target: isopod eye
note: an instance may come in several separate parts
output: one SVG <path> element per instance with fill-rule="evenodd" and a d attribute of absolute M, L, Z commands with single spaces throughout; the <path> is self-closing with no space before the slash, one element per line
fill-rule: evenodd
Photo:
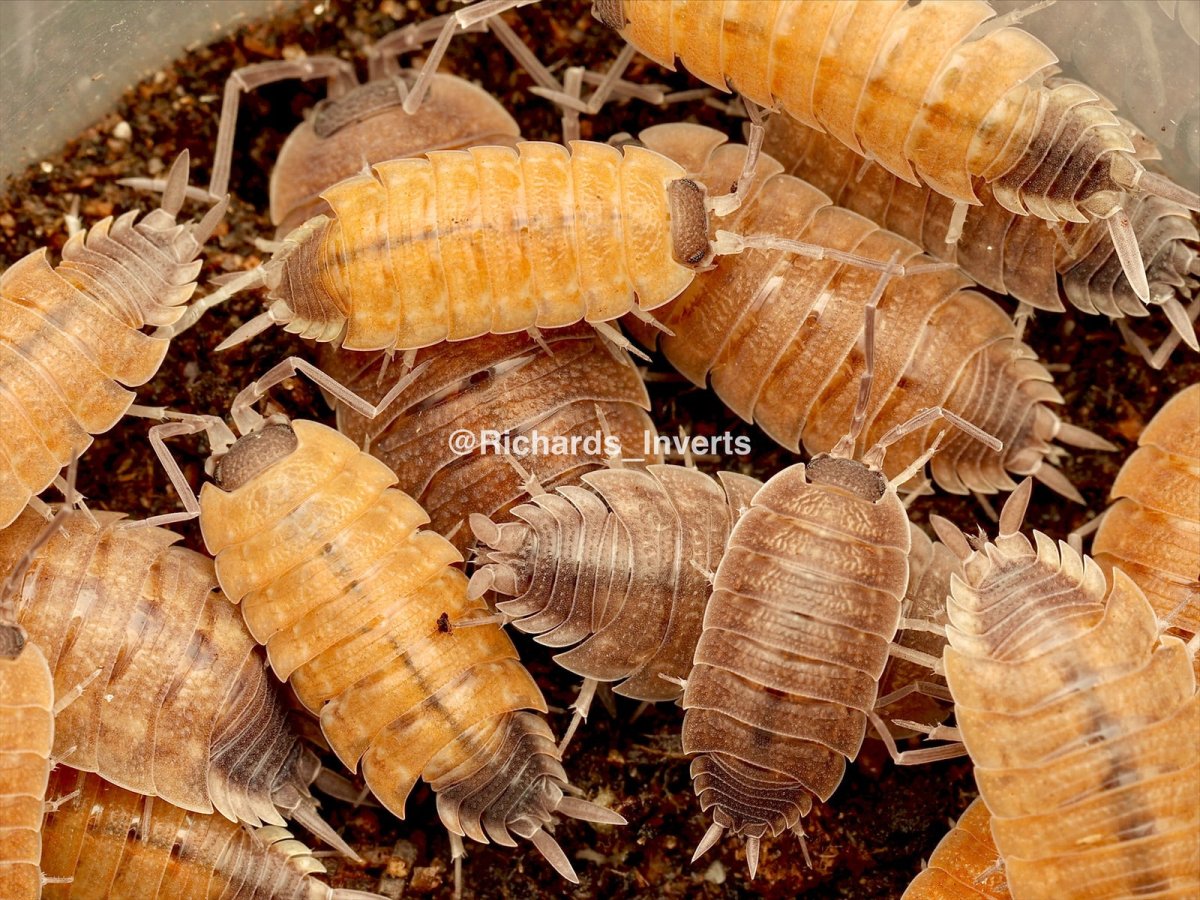
<path fill-rule="evenodd" d="M 815 457 L 806 467 L 806 476 L 811 483 L 829 485 L 841 488 L 856 496 L 873 503 L 879 500 L 887 491 L 888 483 L 883 474 L 870 468 L 857 460 L 841 458 L 823 454 Z"/>
<path fill-rule="evenodd" d="M 276 462 L 291 454 L 298 446 L 298 440 L 290 424 L 270 425 L 238 439 L 224 456 L 217 461 L 214 477 L 217 486 L 227 491 L 234 491 Z"/>
<path fill-rule="evenodd" d="M 693 267 L 700 267 L 711 257 L 708 213 L 705 203 L 705 189 L 690 179 L 676 179 L 669 184 L 667 188 L 671 219 L 671 232 L 673 256 L 677 262 Z"/>
<path fill-rule="evenodd" d="M 623 5 L 623 0 L 594 0 L 592 7 L 593 16 L 606 26 L 618 32 L 624 29 L 628 22 Z"/>
<path fill-rule="evenodd" d="M 21 626 L 14 624 L 0 625 L 0 659 L 17 659 L 26 643 L 25 631 Z"/>

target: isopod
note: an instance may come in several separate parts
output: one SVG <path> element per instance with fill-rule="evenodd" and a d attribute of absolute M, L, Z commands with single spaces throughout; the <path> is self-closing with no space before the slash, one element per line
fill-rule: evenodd
<path fill-rule="evenodd" d="M 910 521 L 896 489 L 923 468 L 938 442 L 889 482 L 880 468 L 885 455 L 906 433 L 942 418 L 995 447 L 998 441 L 945 409 L 928 409 L 888 432 L 859 459 L 854 458 L 876 373 L 867 365 L 850 428 L 830 452 L 778 472 L 758 492 L 734 526 L 717 570 L 684 692 L 683 751 L 690 756 L 693 785 L 703 810 L 712 812 L 712 823 L 692 858 L 697 859 L 727 833 L 745 836 L 747 867 L 754 878 L 762 837 L 793 830 L 803 839 L 799 821 L 811 810 L 814 798 L 827 801 L 842 780 L 846 761 L 856 758 L 870 720 L 898 764 L 957 756 L 955 747 L 898 753 L 876 708 L 881 677 L 889 655 L 913 655 L 894 644 L 909 581 Z"/>
<path fill-rule="evenodd" d="M 1070 223 L 1049 229 L 1043 221 L 1013 213 L 994 199 L 990 185 L 978 185 L 981 205 L 971 208 L 962 222 L 955 222 L 953 202 L 929 188 L 909 184 L 881 166 L 867 161 L 834 138 L 786 117 L 776 117 L 769 125 L 763 149 L 783 164 L 787 172 L 811 183 L 837 203 L 920 245 L 930 254 L 956 263 L 981 285 L 1044 310 L 1063 311 L 1059 290 L 1081 311 L 1116 318 L 1146 315 L 1146 307 L 1125 277 L 1110 236 L 1098 222 Z M 1195 247 L 1200 239 L 1190 211 L 1175 201 L 1143 193 L 1125 204 L 1144 262 L 1151 304 L 1160 305 L 1183 340 L 1198 350 L 1195 329 L 1185 308 L 1193 299 L 1200 274 L 1200 256 Z M 1078 89 L 1069 83 L 1054 90 Z M 1139 145 L 1147 143 L 1139 133 Z"/>
<path fill-rule="evenodd" d="M 969 540 L 945 520 L 933 519 L 940 537 L 963 561 L 964 577 L 953 579 L 944 663 L 960 734 L 975 765 L 975 779 L 992 816 L 991 829 L 1013 896 L 1026 898 L 1165 896 L 1195 896 L 1200 888 L 1200 702 L 1188 649 L 1180 639 L 1160 634 L 1154 611 L 1136 584 L 1118 567 L 1109 582 L 1097 563 L 1035 530 L 1032 542 L 1019 532 L 1032 486 L 1027 480 L 1004 504 L 996 540 Z"/>
<path fill-rule="evenodd" d="M 14 593 L 17 620 L 45 655 L 53 674 L 59 704 L 70 703 L 57 713 L 53 749 L 79 770 L 92 771 L 136 793 L 160 797 L 182 809 L 219 815 L 252 825 L 283 824 L 285 815 L 299 821 L 328 843 L 353 854 L 317 813 L 308 788 L 322 767 L 287 724 L 287 709 L 265 671 L 263 656 L 234 610 L 221 599 L 211 561 L 199 554 L 173 545 L 181 538 L 164 528 L 123 528 L 120 513 L 95 512 L 95 525 L 79 513 L 35 552 Z M 29 509 L 0 534 L 0 572 L 16 566 L 46 523 Z"/>
<path fill-rule="evenodd" d="M 47 885 L 44 898 L 167 897 L 191 900 L 214 897 L 242 900 L 270 897 L 291 900 L 381 900 L 378 894 L 331 888 L 313 876 L 326 870 L 305 846 L 280 826 L 267 826 L 251 832 L 222 817 L 185 810 L 161 800 L 147 802 L 147 798 L 110 783 L 96 775 L 61 767 L 50 778 L 50 796 L 57 798 L 46 819 L 41 864 L 47 875 L 60 883 Z"/>
<path fill-rule="evenodd" d="M 154 427 L 152 436 L 206 431 L 213 446 L 214 480 L 203 485 L 198 502 L 176 470 L 172 475 L 190 515 L 196 515 L 226 597 L 239 606 L 251 632 L 265 647 L 276 676 L 290 682 L 302 703 L 317 716 L 333 753 L 351 770 L 361 766 L 367 784 L 386 808 L 403 819 L 407 795 L 422 777 L 437 795 L 439 815 L 450 832 L 456 863 L 462 854 L 461 837 L 515 847 L 512 834 L 529 839 L 564 878 L 577 880 L 568 858 L 545 828 L 556 814 L 611 824 L 625 823 L 617 814 L 562 792 L 569 786 L 551 732 L 539 714 L 547 711 L 540 690 L 519 661 L 515 647 L 481 602 L 468 598 L 466 576 L 454 566 L 462 557 L 446 539 L 423 528 L 429 517 L 411 497 L 395 489 L 396 475 L 340 433 L 313 421 L 264 419 L 252 407 L 270 388 L 299 370 L 365 412 L 370 406 L 306 362 L 291 358 L 239 393 L 231 413 L 242 437 L 236 439 L 221 420 L 208 417 Z"/>
<path fill-rule="evenodd" d="M 1172 197 L 1196 209 L 1200 198 L 1145 170 L 1120 124 L 1095 93 L 1081 85 L 1070 91 L 1052 91 L 1044 84 L 1058 59 L 1045 45 L 1003 18 L 986 25 L 995 13 L 984 0 L 912 4 L 902 0 L 823 2 L 686 3 L 655 0 L 594 0 L 593 14 L 648 57 L 671 69 L 677 56 L 689 73 L 723 91 L 733 89 L 761 108 L 780 108 L 803 123 L 826 132 L 910 184 L 926 184 L 961 207 L 979 204 L 974 179 L 987 182 L 996 201 L 1009 211 L 1054 222 L 1105 219 L 1137 297 L 1149 299 L 1148 287 L 1126 212 L 1122 208 L 1126 191 L 1143 191 Z"/>
<path fill-rule="evenodd" d="M 938 844 L 929 860 L 928 867 L 917 876 L 905 891 L 902 900 L 1009 900 L 1011 896 L 1003 872 L 1003 867 L 990 830 L 991 816 L 985 803 L 977 797 L 967 808 L 952 829 Z"/>
<path fill-rule="evenodd" d="M 61 264 L 51 267 L 45 247 L 20 259 L 0 275 L 0 528 L 10 524 L 36 495 L 54 481 L 62 467 L 89 447 L 93 435 L 109 430 L 130 408 L 135 395 L 121 386 L 141 386 L 156 373 L 170 343 L 164 335 L 143 333 L 144 326 L 170 326 L 184 313 L 181 305 L 193 294 L 201 262 L 194 259 L 224 214 L 226 202 L 217 203 L 198 224 L 177 225 L 176 217 L 182 205 L 189 170 L 186 150 L 174 163 L 160 207 L 137 221 L 137 211 L 102 220 L 88 230 L 74 233 L 63 248 Z"/>
<path fill-rule="evenodd" d="M 625 323 L 645 344 L 658 346 L 674 367 L 698 387 L 710 383 L 728 407 L 791 451 L 827 452 L 846 430 L 864 363 L 859 344 L 870 273 L 832 261 L 813 261 L 769 251 L 754 251 L 723 262 L 717 270 L 700 275 L 685 292 L 656 315 L 673 334 L 662 335 L 629 318 Z M 1052 463 L 1064 452 L 1053 441 L 1096 449 L 1112 447 L 1091 433 L 1063 422 L 1050 405 L 1062 402 L 1049 374 L 1021 339 L 1008 316 L 956 271 L 937 271 L 890 281 L 879 303 L 877 386 L 861 442 L 865 447 L 924 407 L 943 406 L 1003 441 L 1003 454 L 954 433 L 931 465 L 938 486 L 951 493 L 990 492 L 1016 487 L 1009 474 L 1029 474 L 1076 501 L 1082 497 Z M 732 219 L 731 226 L 806 237 L 819 234 L 821 242 L 882 260 L 899 253 L 901 263 L 921 258 L 919 248 L 856 214 L 833 206 L 824 193 L 781 171 L 778 163 L 763 155 L 756 184 Z M 647 128 L 639 137 L 648 146 L 674 159 L 710 188 L 728 184 L 742 170 L 746 147 L 727 144 L 723 134 L 697 125 L 675 124 Z M 932 426 L 907 435 L 889 459 L 915 459 L 931 444 Z M 884 471 L 890 478 L 900 466 L 894 463 Z"/>
<path fill-rule="evenodd" d="M 39 863 L 42 845 L 41 832 L 45 798 L 52 765 L 51 757 L 54 742 L 53 681 L 45 657 L 35 644 L 28 642 L 20 625 L 0 623 L 0 895 L 11 900 L 36 900 L 41 894 L 43 883 Z"/>
<path fill-rule="evenodd" d="M 399 488 L 414 498 L 430 516 L 430 528 L 465 551 L 472 537 L 465 525 L 470 514 L 479 513 L 500 520 L 526 496 L 527 482 L 502 456 L 479 446 L 455 449 L 450 446 L 455 433 L 477 437 L 489 433 L 546 441 L 574 439 L 572 450 L 515 456 L 545 488 L 577 482 L 580 476 L 607 463 L 607 450 L 601 438 L 610 437 L 627 455 L 659 461 L 656 453 L 643 454 L 645 444 L 656 436 L 654 426 L 646 412 L 650 405 L 645 385 L 627 353 L 607 345 L 592 329 L 584 325 L 546 332 L 542 340 L 547 352 L 528 334 L 493 335 L 424 350 L 416 355 L 415 365 L 430 364 L 402 395 L 375 419 L 366 418 L 344 404 L 337 404 L 337 428 L 396 472 Z M 395 378 L 380 381 L 381 369 L 387 365 L 386 353 L 359 354 L 322 344 L 319 361 L 325 371 L 373 404 L 386 394 Z"/>
<path fill-rule="evenodd" d="M 1140 435 L 1137 448 L 1121 469 L 1110 493 L 1115 502 L 1105 514 L 1091 548 L 1096 561 L 1110 578 L 1117 567 L 1137 583 L 1160 618 L 1186 639 L 1200 632 L 1200 384 L 1194 384 L 1170 398 Z"/>

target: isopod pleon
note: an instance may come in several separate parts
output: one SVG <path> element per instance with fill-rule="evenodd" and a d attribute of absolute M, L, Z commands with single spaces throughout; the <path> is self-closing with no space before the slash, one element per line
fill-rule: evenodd
<path fill-rule="evenodd" d="M 785 166 L 785 170 L 825 192 L 833 201 L 918 244 L 930 254 L 954 262 L 986 288 L 1011 295 L 1039 309 L 1062 311 L 1059 289 L 1079 310 L 1116 319 L 1146 315 L 1146 306 L 1129 283 L 1107 230 L 1098 222 L 1069 223 L 1049 229 L 1044 222 L 1012 212 L 994 199 L 990 185 L 977 183 L 981 205 L 970 208 L 962 222 L 954 221 L 955 203 L 932 189 L 907 183 L 879 165 L 867 161 L 839 141 L 788 117 L 775 117 L 768 125 L 764 149 Z M 1161 305 L 1181 338 L 1197 349 L 1195 329 L 1184 307 L 1193 300 L 1200 271 L 1197 231 L 1190 211 L 1178 202 L 1142 193 L 1126 201 L 1126 209 L 1144 261 L 1151 305 Z M 1073 90 L 1069 83 L 1055 90 Z"/>
<path fill-rule="evenodd" d="M 288 725 L 286 707 L 266 672 L 264 658 L 235 611 L 221 598 L 210 559 L 174 545 L 180 537 L 162 528 L 123 528 L 120 513 L 96 512 L 94 525 L 80 513 L 35 552 L 15 591 L 17 621 L 47 656 L 59 704 L 70 703 L 56 715 L 54 751 L 80 770 L 93 771 L 131 791 L 162 798 L 179 807 L 253 825 L 284 824 L 284 815 L 299 821 L 332 846 L 353 853 L 317 814 L 308 788 L 321 766 Z M 30 509 L 0 533 L 0 571 L 10 571 L 46 524 Z"/>
<path fill-rule="evenodd" d="M 45 658 L 36 645 L 28 642 L 21 626 L 0 622 L 0 896 L 14 900 L 36 900 L 41 894 L 43 882 L 40 868 L 42 823 L 47 786 L 53 764 L 51 758 L 54 741 L 53 680 Z"/>
<path fill-rule="evenodd" d="M 722 261 L 717 270 L 699 275 L 681 296 L 655 314 L 673 334 L 662 335 L 627 317 L 626 326 L 645 343 L 656 343 L 676 369 L 698 386 L 710 382 L 727 406 L 794 453 L 802 443 L 811 454 L 829 450 L 846 430 L 865 361 L 859 345 L 872 274 L 831 260 L 812 260 L 759 250 Z M 879 302 L 877 383 L 860 450 L 924 407 L 943 406 L 1003 441 L 1003 453 L 954 433 L 930 465 L 938 486 L 951 493 L 1010 491 L 1016 484 L 1009 474 L 1031 474 L 1067 497 L 1082 499 L 1053 463 L 1064 452 L 1054 441 L 1092 448 L 1112 448 L 1088 432 L 1062 422 L 1052 405 L 1062 402 L 1050 375 L 1022 341 L 1009 317 L 956 270 L 944 270 L 890 280 Z M 811 237 L 838 248 L 884 260 L 898 253 L 900 263 L 921 259 L 919 248 L 854 213 L 833 206 L 823 193 L 782 171 L 778 162 L 760 157 L 755 187 L 731 219 L 731 228 Z M 738 177 L 744 164 L 745 146 L 727 144 L 723 134 L 697 125 L 675 124 L 647 128 L 639 137 L 647 146 L 675 159 L 696 178 L 716 191 Z M 886 461 L 888 477 L 931 445 L 932 426 L 907 435 Z"/>
<path fill-rule="evenodd" d="M 991 816 L 985 803 L 977 797 L 967 808 L 952 829 L 938 844 L 929 860 L 928 865 L 906 889 L 902 900 L 1010 900 L 1011 896 L 1003 872 L 1003 867 L 990 830 Z"/>
<path fill-rule="evenodd" d="M 642 379 L 626 353 L 606 344 L 590 327 L 584 325 L 547 332 L 541 338 L 546 350 L 529 334 L 493 335 L 424 350 L 415 355 L 415 366 L 428 366 L 378 418 L 369 419 L 342 403 L 337 403 L 337 428 L 396 472 L 399 488 L 417 500 L 430 517 L 430 527 L 465 552 L 471 537 L 466 521 L 473 512 L 500 520 L 527 495 L 528 482 L 501 454 L 481 446 L 481 435 L 491 434 L 546 442 L 574 441 L 568 450 L 512 454 L 546 488 L 579 481 L 580 476 L 606 464 L 608 451 L 619 446 L 626 455 L 658 462 L 657 452 L 643 452 L 657 434 L 647 413 L 649 399 Z M 354 353 L 323 344 L 318 361 L 326 372 L 372 403 L 380 401 L 400 374 L 380 381 L 381 368 L 388 365 L 385 353 Z M 471 436 L 471 446 L 452 447 L 455 434 Z"/>
<path fill-rule="evenodd" d="M 351 770 L 361 765 L 365 781 L 385 808 L 403 818 L 407 796 L 421 777 L 432 786 L 457 859 L 462 855 L 461 837 L 515 847 L 513 835 L 530 839 L 562 876 L 577 880 L 568 858 L 545 829 L 555 814 L 614 824 L 625 820 L 607 810 L 563 793 L 569 784 L 550 730 L 538 713 L 547 711 L 541 693 L 519 660 L 514 646 L 482 602 L 468 598 L 466 576 L 454 566 L 462 557 L 446 539 L 420 527 L 430 520 L 414 499 L 393 488 L 397 476 L 348 438 L 317 422 L 261 417 L 252 406 L 271 387 L 299 370 L 366 412 L 370 406 L 311 365 L 292 358 L 243 390 L 231 411 L 242 437 L 236 439 L 222 421 L 208 417 L 154 427 L 151 436 L 206 431 L 213 446 L 213 481 L 203 485 L 198 502 L 178 473 L 172 474 L 191 516 L 196 514 L 224 592 L 240 609 L 251 632 L 265 647 L 275 675 L 290 682 L 302 703 L 318 717 L 332 751 Z"/>
<path fill-rule="evenodd" d="M 945 520 L 933 519 L 940 537 L 963 561 L 963 577 L 953 579 L 944 663 L 960 733 L 972 759 L 980 794 L 993 816 L 991 828 L 1013 896 L 1031 898 L 1165 896 L 1195 896 L 1200 888 L 1200 702 L 1188 649 L 1177 637 L 1161 635 L 1153 610 L 1136 584 L 1117 567 L 1110 582 L 1095 561 L 1035 531 L 1031 542 L 1019 531 L 1032 486 L 1027 480 L 1004 504 L 996 540 L 969 540 Z"/>
<path fill-rule="evenodd" d="M 1079 84 L 1069 91 L 1050 90 L 1044 80 L 1055 71 L 1056 56 L 1036 38 L 1002 20 L 984 25 L 995 13 L 984 0 L 912 4 L 902 0 L 824 2 L 687 3 L 656 0 L 594 0 L 594 14 L 650 58 L 672 69 L 677 56 L 691 74 L 721 90 L 734 89 L 760 108 L 780 108 L 803 123 L 826 132 L 910 184 L 926 184 L 962 207 L 979 204 L 974 179 L 987 181 L 997 202 L 1013 213 L 1054 221 L 1106 220 L 1138 298 L 1149 300 L 1148 287 L 1123 202 L 1125 191 L 1161 192 L 1197 209 L 1198 197 L 1145 171 L 1120 123 L 1093 91 Z"/>
<path fill-rule="evenodd" d="M 110 783 L 96 775 L 61 767 L 51 777 L 49 794 L 56 802 L 46 818 L 42 865 L 47 876 L 61 882 L 46 886 L 44 898 L 179 898 L 185 900 L 220 897 L 235 900 L 270 897 L 291 900 L 382 900 L 377 894 L 331 888 L 313 876 L 326 870 L 304 845 L 279 826 L 268 826 L 252 832 L 222 817 L 185 810 L 159 799 L 154 801 Z"/>
<path fill-rule="evenodd" d="M 1137 448 L 1123 466 L 1110 493 L 1115 502 L 1104 515 L 1091 549 L 1096 561 L 1110 578 L 1117 567 L 1137 583 L 1160 618 L 1185 639 L 1200 632 L 1200 384 L 1193 384 L 1170 399 L 1143 430 Z M 1200 659 L 1196 662 L 1200 678 Z"/>
<path fill-rule="evenodd" d="M 129 409 L 135 396 L 120 385 L 139 386 L 155 375 L 168 347 L 167 338 L 143 333 L 143 327 L 174 324 L 195 288 L 201 262 L 194 259 L 224 213 L 224 201 L 213 207 L 201 222 L 181 226 L 176 223 L 187 182 L 188 156 L 185 151 L 174 163 L 160 207 L 137 221 L 137 211 L 101 221 L 88 230 L 74 233 L 63 248 L 61 264 L 51 267 L 44 247 L 19 260 L 0 275 L 0 528 L 12 522 L 31 499 L 48 486 L 73 456 L 78 457 L 91 443 L 92 435 L 109 430 Z"/>

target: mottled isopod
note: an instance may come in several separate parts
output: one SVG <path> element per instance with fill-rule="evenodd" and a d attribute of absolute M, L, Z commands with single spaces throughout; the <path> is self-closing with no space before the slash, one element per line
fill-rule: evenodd
<path fill-rule="evenodd" d="M 1090 900 L 1147 895 L 1192 897 L 1200 890 L 1200 697 L 1187 648 L 1178 638 L 1160 635 L 1155 614 L 1137 585 L 1119 569 L 1113 569 L 1111 585 L 1096 562 L 1035 531 L 1033 543 L 1019 532 L 1031 489 L 1028 480 L 1005 503 L 996 540 L 969 540 L 945 520 L 933 519 L 941 539 L 963 560 L 964 577 L 952 579 L 945 671 L 954 700 L 958 729 L 975 765 L 975 779 L 993 817 L 991 828 L 1013 896 L 1027 898 L 1086 897 Z"/>
<path fill-rule="evenodd" d="M 1115 502 L 1105 514 L 1091 548 L 1096 561 L 1110 578 L 1116 566 L 1140 586 L 1159 617 L 1187 639 L 1200 631 L 1200 384 L 1195 384 L 1178 393 L 1163 406 L 1139 436 L 1138 447 L 1123 466 L 1110 493 Z M 1200 658 L 1196 672 L 1200 678 Z"/>
<path fill-rule="evenodd" d="M 218 203 L 198 224 L 178 225 L 175 218 L 184 200 L 189 158 L 185 151 L 174 163 L 161 206 L 136 222 L 137 211 L 100 221 L 89 230 L 74 233 L 63 248 L 61 264 L 51 268 L 44 248 L 20 259 L 0 275 L 0 528 L 12 522 L 31 499 L 49 485 L 71 458 L 86 450 L 95 434 L 109 430 L 130 408 L 135 395 L 120 385 L 141 386 L 157 372 L 170 342 L 164 337 L 142 333 L 143 326 L 169 326 L 180 317 L 202 263 L 195 258 L 224 213 L 225 202 Z"/>

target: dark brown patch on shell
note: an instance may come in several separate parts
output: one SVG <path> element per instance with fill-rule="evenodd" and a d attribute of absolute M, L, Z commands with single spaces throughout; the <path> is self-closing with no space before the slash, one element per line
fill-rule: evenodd
<path fill-rule="evenodd" d="M 673 255 L 676 261 L 687 266 L 698 267 L 706 263 L 711 251 L 708 235 L 708 215 L 705 203 L 706 191 L 692 179 L 677 179 L 666 186 L 670 206 Z"/>
<path fill-rule="evenodd" d="M 806 466 L 806 473 L 809 481 L 813 483 L 826 484 L 842 488 L 857 496 L 872 502 L 878 501 L 887 491 L 887 480 L 881 472 L 873 470 L 856 460 L 824 455 L 818 455 Z"/>
<path fill-rule="evenodd" d="M 226 454 L 216 463 L 214 479 L 217 485 L 225 491 L 234 491 L 276 462 L 291 454 L 298 447 L 298 440 L 290 424 L 267 425 L 261 430 L 244 436 L 237 440 Z"/>

